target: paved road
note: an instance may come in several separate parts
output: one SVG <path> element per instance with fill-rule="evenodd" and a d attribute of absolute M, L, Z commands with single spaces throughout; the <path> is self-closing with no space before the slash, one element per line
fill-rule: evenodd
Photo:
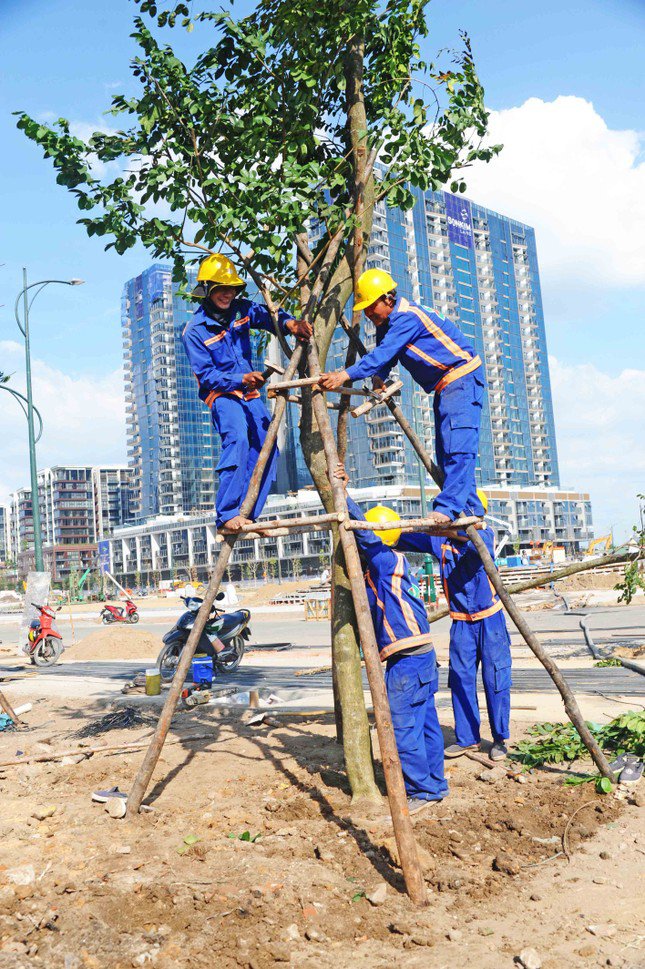
<path fill-rule="evenodd" d="M 292 666 L 270 667 L 244 661 L 242 666 L 233 674 L 221 678 L 218 683 L 222 688 L 237 687 L 242 691 L 260 687 L 265 687 L 275 691 L 297 691 L 310 690 L 317 692 L 331 689 L 331 674 L 327 672 L 303 676 L 294 675 L 303 668 Z M 565 671 L 567 680 L 574 693 L 603 693 L 612 695 L 645 696 L 645 677 L 626 668 L 605 668 L 570 668 Z M 40 670 L 38 675 L 45 678 L 52 677 L 99 678 L 114 682 L 125 682 L 143 667 L 140 662 L 86 662 L 82 663 L 70 663 Z M 524 669 L 515 667 L 513 671 L 513 692 L 553 692 L 553 684 L 547 672 L 541 668 Z M 440 689 L 447 689 L 447 666 L 440 667 Z M 367 680 L 364 674 L 364 689 L 368 689 Z"/>

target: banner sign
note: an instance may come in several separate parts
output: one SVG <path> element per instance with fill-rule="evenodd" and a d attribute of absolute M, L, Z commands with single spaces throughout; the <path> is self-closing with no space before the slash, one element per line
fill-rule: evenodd
<path fill-rule="evenodd" d="M 473 249 L 473 232 L 471 206 L 470 202 L 466 199 L 444 192 L 448 237 L 451 242 Z"/>
<path fill-rule="evenodd" d="M 98 541 L 98 558 L 100 571 L 104 574 L 110 571 L 109 541 L 105 540 Z"/>

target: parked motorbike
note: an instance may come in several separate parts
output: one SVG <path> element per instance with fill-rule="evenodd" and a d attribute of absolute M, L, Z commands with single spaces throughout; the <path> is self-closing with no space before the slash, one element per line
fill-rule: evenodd
<path fill-rule="evenodd" d="M 229 613 L 225 613 L 214 605 L 196 649 L 197 653 L 205 653 L 213 658 L 214 672 L 231 673 L 239 667 L 245 651 L 245 642 L 250 636 L 249 622 L 251 617 L 248 609 L 242 609 Z M 157 666 L 160 670 L 162 679 L 167 682 L 173 678 L 183 649 L 186 643 L 203 600 L 196 597 L 181 597 L 186 609 L 173 627 L 163 638 L 164 646 L 157 659 Z M 213 646 L 214 639 L 219 639 L 224 645 L 224 650 L 218 653 Z M 216 599 L 223 599 L 225 594 L 219 593 Z"/>
<path fill-rule="evenodd" d="M 53 627 L 53 622 L 56 614 L 50 608 L 31 603 L 40 613 L 40 619 L 32 620 L 27 636 L 28 641 L 22 648 L 23 652 L 30 658 L 32 664 L 40 666 L 54 665 L 58 660 L 64 649 L 61 635 Z M 60 606 L 56 611 L 60 611 Z"/>
<path fill-rule="evenodd" d="M 132 601 L 128 599 L 125 605 L 125 611 L 120 607 L 112 605 L 105 605 L 101 612 L 100 617 L 104 624 L 111 624 L 117 622 L 123 622 L 131 624 L 139 623 L 139 617 L 137 607 Z"/>

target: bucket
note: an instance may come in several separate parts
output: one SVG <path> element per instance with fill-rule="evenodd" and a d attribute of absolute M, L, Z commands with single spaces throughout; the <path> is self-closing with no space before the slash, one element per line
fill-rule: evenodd
<path fill-rule="evenodd" d="M 211 687 L 213 680 L 213 658 L 205 655 L 196 655 L 192 661 L 192 678 L 195 686 L 200 686 Z"/>
<path fill-rule="evenodd" d="M 161 676 L 160 669 L 156 668 L 145 670 L 145 693 L 149 696 L 156 696 L 161 694 Z"/>

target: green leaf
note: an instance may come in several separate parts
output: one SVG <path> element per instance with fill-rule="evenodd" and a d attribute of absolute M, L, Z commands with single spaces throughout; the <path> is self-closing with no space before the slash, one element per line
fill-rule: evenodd
<path fill-rule="evenodd" d="M 597 778 L 595 787 L 597 792 L 605 794 L 611 793 L 613 790 L 613 783 L 605 776 Z"/>

